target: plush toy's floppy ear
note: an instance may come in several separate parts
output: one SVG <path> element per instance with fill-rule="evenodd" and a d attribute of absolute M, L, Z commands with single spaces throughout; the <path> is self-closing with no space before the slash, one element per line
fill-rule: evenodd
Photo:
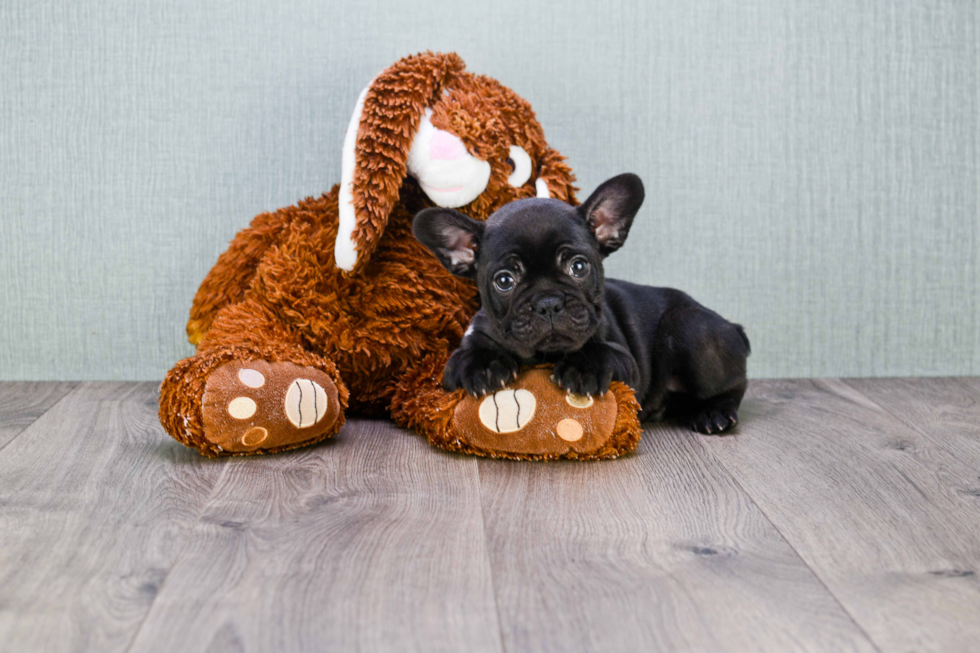
<path fill-rule="evenodd" d="M 416 238 L 432 252 L 446 269 L 458 276 L 472 278 L 476 276 L 479 247 L 485 225 L 456 210 L 435 207 L 419 211 L 413 222 L 413 232 Z"/>
<path fill-rule="evenodd" d="M 377 245 L 391 211 L 399 196 L 399 191 L 406 174 L 406 161 L 425 109 L 433 104 L 450 78 L 464 69 L 465 64 L 456 53 L 438 54 L 428 52 L 404 58 L 377 76 L 359 96 L 344 142 L 339 203 L 339 229 L 335 246 L 335 260 L 338 267 L 350 272 L 366 262 Z"/>

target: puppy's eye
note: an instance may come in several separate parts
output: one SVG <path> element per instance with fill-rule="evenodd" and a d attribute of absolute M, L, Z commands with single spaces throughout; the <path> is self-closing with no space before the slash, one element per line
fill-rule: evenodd
<path fill-rule="evenodd" d="M 579 256 L 574 258 L 570 263 L 568 269 L 569 274 L 574 277 L 581 278 L 587 275 L 590 269 L 590 263 L 583 257 Z"/>
<path fill-rule="evenodd" d="M 493 283 L 496 289 L 500 292 L 504 293 L 508 292 L 514 288 L 516 281 L 513 276 L 509 271 L 502 271 L 495 274 Z"/>

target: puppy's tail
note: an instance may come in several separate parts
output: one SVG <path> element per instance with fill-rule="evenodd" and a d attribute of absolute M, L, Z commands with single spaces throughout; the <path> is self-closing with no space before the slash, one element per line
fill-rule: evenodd
<path fill-rule="evenodd" d="M 746 350 L 746 356 L 751 355 L 751 345 L 742 325 L 738 324 L 734 324 L 735 329 L 743 342 L 745 346 Z"/>

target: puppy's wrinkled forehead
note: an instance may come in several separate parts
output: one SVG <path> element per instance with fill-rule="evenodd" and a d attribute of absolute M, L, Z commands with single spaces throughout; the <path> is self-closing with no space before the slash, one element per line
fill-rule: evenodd
<path fill-rule="evenodd" d="M 575 207 L 557 199 L 539 197 L 522 199 L 504 205 L 482 222 L 453 209 L 428 208 L 418 213 L 413 222 L 413 233 L 454 275 L 475 280 L 482 284 L 491 268 L 495 268 L 509 256 L 520 258 L 528 271 L 535 268 L 554 279 L 557 268 L 578 280 L 601 278 L 601 260 L 622 247 L 644 195 L 642 183 L 636 175 L 626 173 L 605 181 L 582 205 Z M 583 256 L 587 261 L 573 262 L 571 268 L 565 264 L 573 256 Z"/>
<path fill-rule="evenodd" d="M 589 243 L 590 232 L 578 216 L 574 207 L 555 199 L 533 198 L 513 202 L 496 211 L 487 221 L 481 251 L 495 261 L 510 256 L 518 256 L 527 264 L 532 264 L 539 260 L 550 263 L 552 258 L 547 254 L 570 244 L 585 245 Z"/>

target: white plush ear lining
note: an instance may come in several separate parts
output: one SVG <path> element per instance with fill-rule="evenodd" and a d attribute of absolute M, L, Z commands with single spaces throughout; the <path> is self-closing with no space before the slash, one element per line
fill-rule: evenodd
<path fill-rule="evenodd" d="M 346 271 L 352 271 L 357 260 L 357 252 L 352 236 L 356 226 L 356 216 L 353 201 L 352 184 L 355 167 L 357 135 L 367 92 L 370 88 L 370 83 L 359 95 L 345 135 L 342 151 L 342 168 L 338 202 L 339 218 L 339 226 L 335 244 L 335 261 L 338 267 Z"/>
<path fill-rule="evenodd" d="M 535 183 L 536 191 L 536 196 L 539 198 L 549 198 L 551 197 L 547 183 L 543 178 L 538 178 Z"/>

